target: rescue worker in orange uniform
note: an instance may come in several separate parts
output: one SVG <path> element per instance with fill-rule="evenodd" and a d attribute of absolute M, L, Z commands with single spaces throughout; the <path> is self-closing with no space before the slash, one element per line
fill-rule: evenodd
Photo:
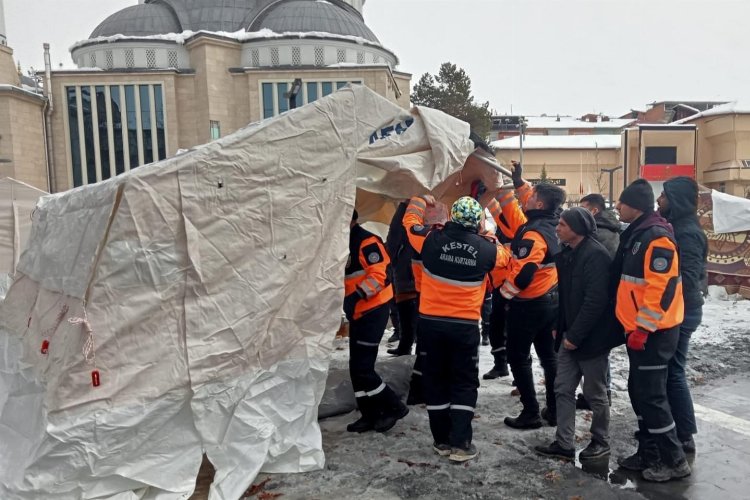
<path fill-rule="evenodd" d="M 566 198 L 565 190 L 550 184 L 539 184 L 533 188 L 522 179 L 522 166 L 514 162 L 513 180 L 518 202 L 511 192 L 505 192 L 487 206 L 500 227 L 502 222 L 509 227 L 514 234 L 511 244 L 512 257 L 506 278 L 500 290 L 501 295 L 509 302 L 507 322 L 507 344 L 508 360 L 524 407 L 519 417 L 506 417 L 503 422 L 510 427 L 521 429 L 534 429 L 542 426 L 531 365 L 530 348 L 534 346 L 545 374 L 546 398 L 547 407 L 542 410 L 541 415 L 550 425 L 556 425 L 556 404 L 554 386 L 557 363 L 552 332 L 556 325 L 558 311 L 557 276 L 554 259 L 560 248 L 555 230 L 559 219 L 560 209 Z"/>
<path fill-rule="evenodd" d="M 478 372 L 479 322 L 490 273 L 495 269 L 506 267 L 510 252 L 491 238 L 486 238 L 478 234 L 483 221 L 484 211 L 480 204 L 471 197 L 462 197 L 454 203 L 451 209 L 451 220 L 442 228 L 429 229 L 424 227 L 424 215 L 428 205 L 435 205 L 432 195 L 412 198 L 405 214 L 404 223 L 410 243 L 421 254 L 423 266 L 419 307 L 419 328 L 420 347 L 425 353 L 423 367 L 423 383 L 432 434 L 434 439 L 433 450 L 455 462 L 462 462 L 474 458 L 478 452 L 472 442 L 472 423 L 479 385 Z"/>
<path fill-rule="evenodd" d="M 635 454 L 618 460 L 618 464 L 625 469 L 641 471 L 645 480 L 659 482 L 682 478 L 692 474 L 678 437 L 667 396 L 668 365 L 677 348 L 680 328 L 684 314 L 684 306 L 679 254 L 671 226 L 655 209 L 654 194 L 651 185 L 645 179 L 637 179 L 622 192 L 617 207 L 621 221 L 631 223 L 622 234 L 612 270 L 614 278 L 612 288 L 616 288 L 616 315 L 627 336 L 627 349 L 630 362 L 628 389 L 632 406 L 638 420 L 638 449 Z"/>
<path fill-rule="evenodd" d="M 408 414 L 408 409 L 374 370 L 379 347 L 389 316 L 389 304 L 393 297 L 393 290 L 389 278 L 390 259 L 380 238 L 364 229 L 357 223 L 358 215 L 355 209 L 350 226 L 350 253 L 346 268 L 344 311 L 350 323 L 350 359 L 349 363 L 350 375 L 361 418 L 346 427 L 349 432 L 364 432 L 372 430 L 384 432 L 392 428 L 397 421 Z"/>

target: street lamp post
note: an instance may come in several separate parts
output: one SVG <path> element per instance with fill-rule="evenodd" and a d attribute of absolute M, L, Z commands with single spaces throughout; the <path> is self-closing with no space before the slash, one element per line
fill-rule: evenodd
<path fill-rule="evenodd" d="M 614 192 L 613 183 L 613 179 L 614 173 L 618 170 L 623 168 L 622 166 L 618 166 L 610 169 L 606 169 L 602 168 L 601 171 L 607 173 L 609 176 L 609 209 L 613 208 L 613 190 Z"/>
<path fill-rule="evenodd" d="M 293 82 L 290 90 L 283 95 L 288 99 L 289 105 L 290 110 L 296 108 L 296 98 L 301 89 L 302 85 L 302 81 L 299 77 Z"/>

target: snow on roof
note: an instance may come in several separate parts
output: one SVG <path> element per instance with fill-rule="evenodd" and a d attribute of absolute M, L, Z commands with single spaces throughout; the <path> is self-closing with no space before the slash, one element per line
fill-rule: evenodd
<path fill-rule="evenodd" d="M 527 135 L 524 136 L 524 149 L 619 149 L 621 146 L 621 135 L 616 135 Z M 489 143 L 495 150 L 515 150 L 519 149 L 519 137 L 515 136 Z"/>
<path fill-rule="evenodd" d="M 589 122 L 570 116 L 554 116 L 530 116 L 526 118 L 526 129 L 599 129 L 603 128 L 610 129 L 618 129 L 623 128 L 636 120 L 634 119 L 623 119 L 617 118 L 606 121 Z"/>
<path fill-rule="evenodd" d="M 707 110 L 674 122 L 676 124 L 686 123 L 702 117 L 715 116 L 730 114 L 750 114 L 750 101 L 735 100 L 725 104 L 719 105 Z"/>
<path fill-rule="evenodd" d="M 288 32 L 278 33 L 265 28 L 258 31 L 250 32 L 243 29 L 235 32 L 214 31 L 193 31 L 187 30 L 180 33 L 175 33 L 141 36 L 128 36 L 120 34 L 111 36 L 98 37 L 84 40 L 75 43 L 69 48 L 70 52 L 87 45 L 102 43 L 111 43 L 123 41 L 168 41 L 183 45 L 190 39 L 200 34 L 208 34 L 233 39 L 239 42 L 262 39 L 267 39 L 291 37 L 302 38 L 310 37 L 315 38 L 324 38 L 350 41 L 358 44 L 378 47 L 393 53 L 385 47 L 379 44 L 361 37 L 349 35 L 343 35 L 324 32 Z"/>

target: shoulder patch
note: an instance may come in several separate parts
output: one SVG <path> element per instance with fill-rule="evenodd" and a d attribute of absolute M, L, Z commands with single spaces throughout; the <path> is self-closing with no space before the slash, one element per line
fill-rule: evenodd
<path fill-rule="evenodd" d="M 659 248 L 654 248 L 651 258 L 650 269 L 653 272 L 663 274 L 667 272 L 671 269 L 675 253 L 673 249 Z"/>
<path fill-rule="evenodd" d="M 384 258 L 379 245 L 373 243 L 366 246 L 362 249 L 362 254 L 366 260 L 370 264 L 376 264 L 384 260 Z"/>
<path fill-rule="evenodd" d="M 535 242 L 536 241 L 528 239 L 524 239 L 519 242 L 517 246 L 518 248 L 518 252 L 517 257 L 521 259 L 526 258 L 531 252 L 534 246 Z"/>

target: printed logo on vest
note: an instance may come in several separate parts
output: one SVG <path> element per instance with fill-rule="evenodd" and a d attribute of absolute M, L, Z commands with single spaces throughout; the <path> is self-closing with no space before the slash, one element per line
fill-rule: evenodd
<path fill-rule="evenodd" d="M 668 261 L 666 258 L 660 257 L 653 260 L 653 266 L 654 270 L 658 272 L 662 272 L 666 270 L 668 266 Z"/>
<path fill-rule="evenodd" d="M 529 249 L 525 247 L 519 250 L 519 256 L 522 258 L 526 257 L 528 255 L 529 251 Z"/>
<path fill-rule="evenodd" d="M 374 252 L 373 252 L 368 255 L 368 261 L 372 264 L 374 264 L 380 261 L 380 256 L 378 253 Z"/>
<path fill-rule="evenodd" d="M 641 244 L 641 242 L 640 241 L 635 243 L 632 250 L 632 254 L 635 255 L 637 254 L 640 248 Z"/>

